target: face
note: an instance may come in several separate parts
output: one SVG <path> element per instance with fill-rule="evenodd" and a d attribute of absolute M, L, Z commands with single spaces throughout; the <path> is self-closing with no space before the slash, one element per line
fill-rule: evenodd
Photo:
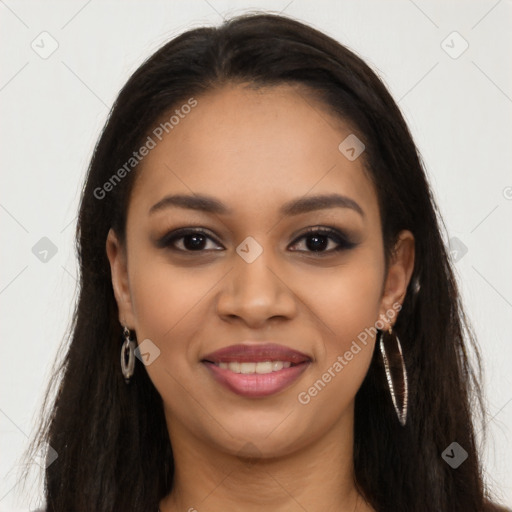
<path fill-rule="evenodd" d="M 256 90 L 240 85 L 232 85 L 196 98 L 197 105 L 162 138 L 139 165 L 127 216 L 126 255 L 112 230 L 106 242 L 120 322 L 135 331 L 139 346 L 143 341 L 149 354 L 146 370 L 163 399 L 170 437 L 184 430 L 208 444 L 229 453 L 240 454 L 250 442 L 263 455 L 287 454 L 312 442 L 353 416 L 354 397 L 368 370 L 375 343 L 375 325 L 385 314 L 394 324 L 413 269 L 413 241 L 411 233 L 402 231 L 396 257 L 385 274 L 384 251 L 376 191 L 364 173 L 362 157 L 350 161 L 337 147 L 352 131 L 331 115 L 326 107 L 288 85 Z M 215 200 L 216 208 L 202 208 L 209 203 L 164 200 L 178 194 L 193 199 L 203 195 Z M 339 195 L 337 202 L 312 202 L 313 197 Z M 217 354 L 212 353 L 241 343 L 244 347 Z"/>

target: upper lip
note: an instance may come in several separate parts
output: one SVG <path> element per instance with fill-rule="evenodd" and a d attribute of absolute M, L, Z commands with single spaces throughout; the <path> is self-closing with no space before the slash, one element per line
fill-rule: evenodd
<path fill-rule="evenodd" d="M 213 363 L 226 362 L 253 362 L 276 361 L 288 361 L 295 364 L 299 364 L 311 360 L 309 356 L 301 352 L 279 344 L 257 342 L 257 344 L 240 343 L 219 349 L 203 357 L 202 361 L 208 361 Z"/>

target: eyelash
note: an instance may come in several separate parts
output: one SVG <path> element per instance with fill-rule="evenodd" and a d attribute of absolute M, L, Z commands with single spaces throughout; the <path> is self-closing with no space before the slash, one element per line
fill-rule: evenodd
<path fill-rule="evenodd" d="M 331 254 L 354 248 L 358 244 L 351 241 L 343 234 L 337 230 L 332 228 L 316 228 L 314 227 L 309 229 L 294 241 L 291 245 L 295 245 L 301 240 L 315 234 L 320 236 L 329 238 L 339 245 L 335 249 L 318 251 L 304 250 L 298 251 L 312 254 L 320 257 Z M 205 252 L 205 249 L 200 249 L 196 251 L 176 248 L 173 244 L 177 241 L 191 235 L 201 235 L 214 241 L 214 238 L 204 231 L 198 229 L 183 228 L 170 232 L 165 235 L 157 242 L 157 246 L 161 248 L 168 248 L 174 251 L 186 253 L 196 253 L 200 254 Z"/>

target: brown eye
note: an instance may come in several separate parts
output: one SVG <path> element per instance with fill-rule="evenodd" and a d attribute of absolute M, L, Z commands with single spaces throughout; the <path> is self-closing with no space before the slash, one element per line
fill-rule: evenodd
<path fill-rule="evenodd" d="M 213 250 L 223 250 L 222 246 L 210 235 L 206 232 L 198 229 L 183 228 L 168 233 L 157 242 L 158 248 L 167 248 L 175 251 L 187 253 L 201 253 Z M 306 240 L 305 249 L 298 249 L 298 252 L 302 252 L 311 253 L 320 256 L 334 253 L 352 248 L 359 244 L 353 242 L 346 236 L 337 230 L 330 228 L 312 228 L 295 240 L 291 247 L 296 247 L 301 240 Z M 209 242 L 213 242 L 213 245 L 208 246 Z"/>
<path fill-rule="evenodd" d="M 157 242 L 158 247 L 163 248 L 168 248 L 179 251 L 186 252 L 203 252 L 206 250 L 212 250 L 212 248 L 207 246 L 209 241 L 215 241 L 212 237 L 205 232 L 200 230 L 184 229 L 179 229 L 181 230 L 174 231 L 167 234 Z M 181 247 L 176 247 L 176 242 L 181 242 Z"/>
<path fill-rule="evenodd" d="M 322 228 L 311 228 L 304 234 L 295 241 L 293 245 L 297 245 L 298 241 L 305 239 L 306 251 L 299 251 L 302 252 L 308 252 L 317 253 L 321 255 L 340 251 L 350 249 L 356 246 L 357 244 L 351 241 L 344 235 L 337 230 Z M 324 250 L 330 245 L 334 244 L 334 248 L 328 250 Z"/>

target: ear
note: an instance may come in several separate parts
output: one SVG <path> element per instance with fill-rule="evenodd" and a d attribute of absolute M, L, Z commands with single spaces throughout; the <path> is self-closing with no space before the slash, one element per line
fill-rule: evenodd
<path fill-rule="evenodd" d="M 127 268 L 126 249 L 119 241 L 117 236 L 114 231 L 110 228 L 106 242 L 106 252 L 110 263 L 112 283 L 115 297 L 118 307 L 120 324 L 131 329 L 135 329 L 135 317 L 131 298 Z"/>
<path fill-rule="evenodd" d="M 379 319 L 385 323 L 385 329 L 394 324 L 392 319 L 399 310 L 398 305 L 402 305 L 404 300 L 409 282 L 414 268 L 415 252 L 415 244 L 413 234 L 407 230 L 403 230 L 399 234 L 390 262 L 389 267 L 384 286 L 379 315 Z M 390 310 L 393 314 L 389 314 Z"/>

